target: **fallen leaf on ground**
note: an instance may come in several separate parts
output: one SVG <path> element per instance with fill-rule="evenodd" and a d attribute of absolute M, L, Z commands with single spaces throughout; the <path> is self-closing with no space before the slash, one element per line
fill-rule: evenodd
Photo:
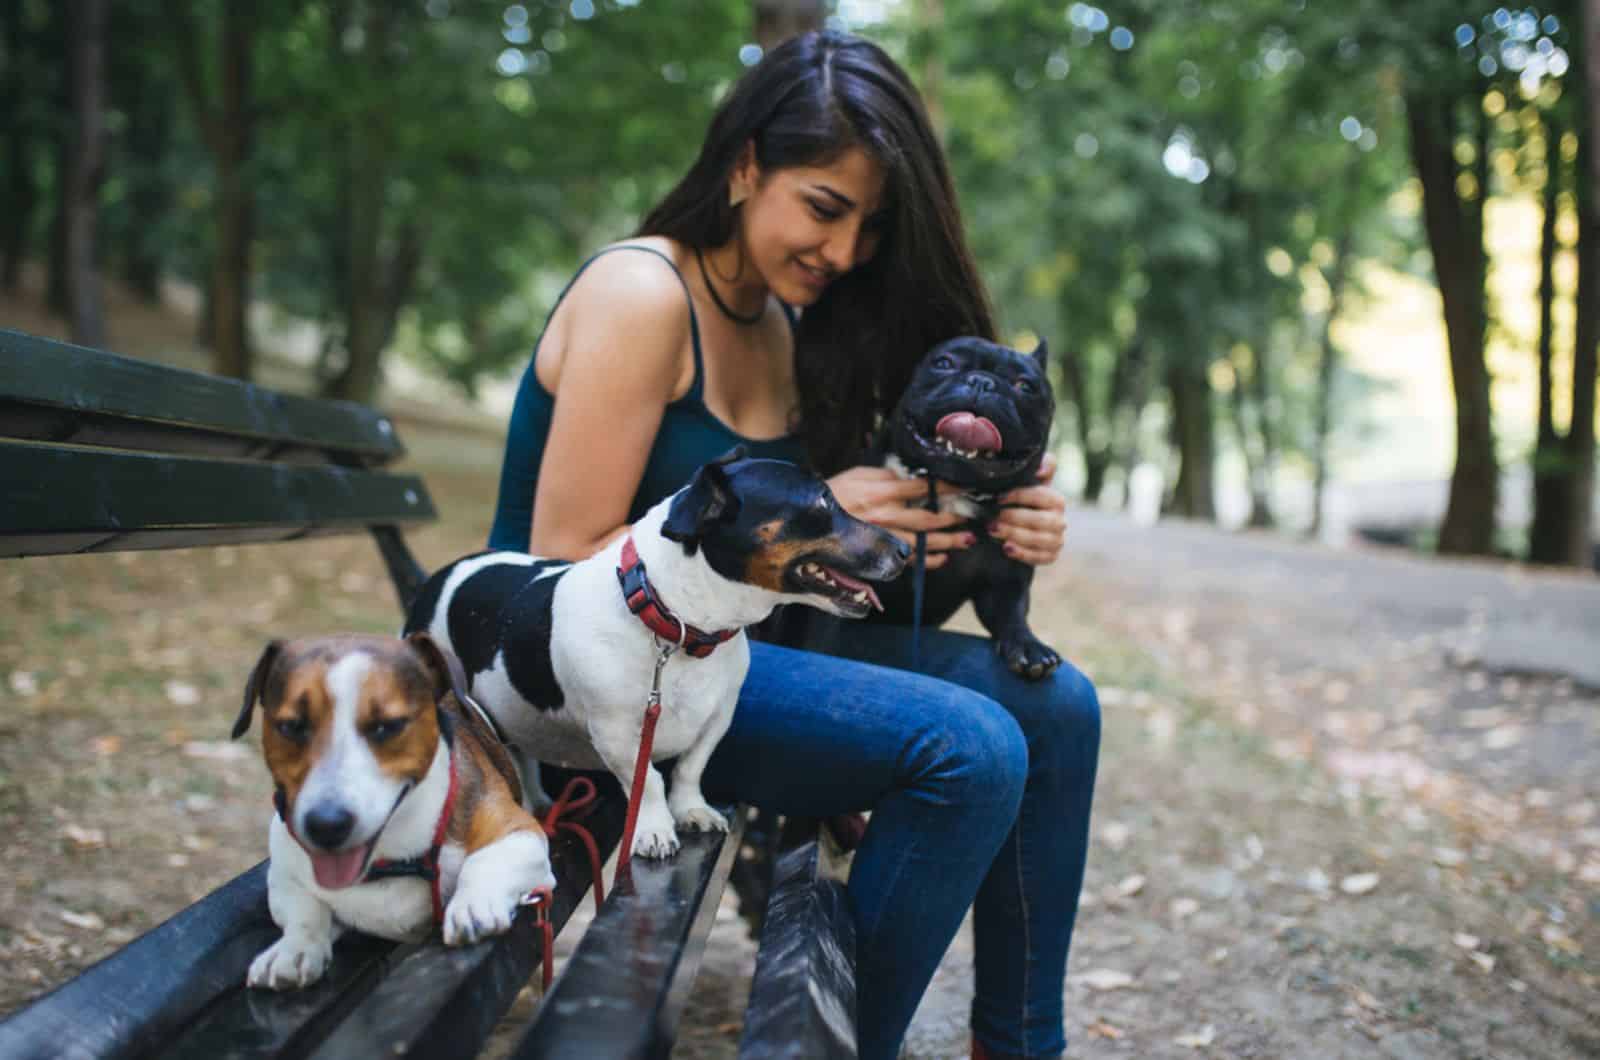
<path fill-rule="evenodd" d="M 1540 937 L 1548 945 L 1571 955 L 1578 955 L 1581 951 L 1579 945 L 1562 929 L 1552 924 L 1547 924 L 1541 929 Z"/>
<path fill-rule="evenodd" d="M 20 696 L 33 696 L 38 690 L 38 681 L 31 672 L 18 670 L 11 673 L 9 677 L 9 686 L 14 693 Z"/>
<path fill-rule="evenodd" d="M 1454 944 L 1461 948 L 1469 950 L 1474 950 L 1478 949 L 1481 941 L 1478 936 L 1466 933 L 1456 933 L 1453 937 Z"/>
<path fill-rule="evenodd" d="M 1106 991 L 1134 986 L 1135 979 L 1127 973 L 1111 969 L 1101 968 L 1070 977 L 1071 981 L 1083 984 L 1094 990 Z"/>
<path fill-rule="evenodd" d="M 1346 876 L 1341 882 L 1340 887 L 1344 893 L 1352 895 L 1364 895 L 1375 889 L 1380 881 L 1380 876 L 1376 873 L 1363 873 Z"/>
<path fill-rule="evenodd" d="M 200 703 L 201 695 L 198 689 L 194 685 L 187 682 L 173 680 L 165 683 L 164 691 L 169 701 L 174 705 L 182 707 L 192 706 Z"/>
<path fill-rule="evenodd" d="M 1455 867 L 1465 862 L 1467 855 L 1462 851 L 1452 848 L 1438 847 L 1433 850 L 1433 859 L 1436 864 L 1442 867 Z"/>
<path fill-rule="evenodd" d="M 1116 887 L 1116 893 L 1121 897 L 1127 898 L 1138 895 L 1143 889 L 1147 881 L 1143 874 L 1135 874 L 1127 877 L 1118 883 Z"/>
<path fill-rule="evenodd" d="M 1171 914 L 1176 919 L 1184 919 L 1198 911 L 1200 903 L 1194 899 L 1185 897 L 1173 900 L 1171 904 Z"/>
<path fill-rule="evenodd" d="M 1124 1032 L 1118 1028 L 1102 1020 L 1098 1020 L 1087 1027 L 1087 1032 L 1090 1037 L 1118 1040 L 1124 1036 Z"/>
<path fill-rule="evenodd" d="M 98 737 L 92 741 L 91 746 L 95 753 L 102 756 L 111 756 L 120 752 L 123 742 L 121 736 L 109 735 Z"/>
<path fill-rule="evenodd" d="M 78 913 L 67 910 L 59 910 L 58 915 L 61 920 L 72 926 L 87 930 L 100 931 L 104 930 L 105 924 L 102 918 L 93 913 Z"/>
<path fill-rule="evenodd" d="M 62 834 L 74 845 L 80 848 L 89 849 L 105 846 L 105 835 L 103 830 L 99 829 L 82 827 L 78 825 L 69 823 L 62 828 Z"/>
<path fill-rule="evenodd" d="M 1176 1044 L 1191 1048 L 1203 1048 L 1211 1045 L 1215 1038 L 1215 1030 L 1214 1025 L 1208 1024 L 1197 1032 L 1178 1036 L 1173 1040 Z"/>
<path fill-rule="evenodd" d="M 1128 825 L 1114 821 L 1105 825 L 1101 830 L 1102 841 L 1113 851 L 1120 851 L 1126 844 L 1131 834 L 1131 830 Z"/>
<path fill-rule="evenodd" d="M 1474 951 L 1468 955 L 1484 972 L 1488 973 L 1494 970 L 1496 963 L 1496 958 L 1490 955 Z"/>
<path fill-rule="evenodd" d="M 1516 745 L 1523 740 L 1523 730 L 1519 727 L 1511 726 L 1490 730 L 1484 737 L 1483 744 L 1486 749 L 1493 750 L 1505 749 Z"/>

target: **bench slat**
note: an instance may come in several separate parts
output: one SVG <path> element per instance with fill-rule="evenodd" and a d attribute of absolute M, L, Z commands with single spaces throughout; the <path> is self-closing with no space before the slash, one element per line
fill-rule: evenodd
<path fill-rule="evenodd" d="M 821 876 L 822 860 L 818 839 L 812 838 L 780 854 L 774 865 L 772 893 L 768 903 L 739 1053 L 744 1060 L 852 1060 L 857 1055 L 855 1029 L 854 926 L 844 889 L 837 881 Z"/>
<path fill-rule="evenodd" d="M 543 1002 L 534 1023 L 513 1054 L 517 1060 L 582 1060 L 668 1056 L 745 826 L 742 809 L 722 808 L 732 824 L 729 834 L 681 832 L 682 847 L 675 857 L 660 861 L 633 857 L 628 875 L 620 879 Z"/>
<path fill-rule="evenodd" d="M 277 936 L 266 903 L 266 874 L 264 861 L 0 1023 L 0 1055 L 11 1060 L 80 1057 L 113 1058 L 159 1053 L 166 1038 L 214 1000 L 241 982 L 253 957 Z"/>
<path fill-rule="evenodd" d="M 361 530 L 376 524 L 412 523 L 437 517 L 420 477 L 338 467 L 270 464 L 0 441 L 0 495 L 5 501 L 5 532 L 0 537 L 0 557 L 58 554 L 64 551 L 103 551 L 277 539 L 303 534 Z M 108 507 L 106 498 L 118 498 L 115 510 Z"/>
<path fill-rule="evenodd" d="M 363 405 L 285 394 L 247 383 L 0 329 L 0 435 L 134 448 L 255 456 L 281 446 L 297 450 L 319 450 L 342 456 L 342 462 L 376 465 L 390 462 L 404 453 L 389 417 Z"/>

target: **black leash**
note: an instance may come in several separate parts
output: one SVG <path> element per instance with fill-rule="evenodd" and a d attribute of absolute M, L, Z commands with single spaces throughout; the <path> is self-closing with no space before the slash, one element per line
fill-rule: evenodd
<path fill-rule="evenodd" d="M 926 531 L 919 531 L 916 535 L 915 565 L 913 575 L 913 592 L 914 596 L 912 634 L 912 669 L 920 672 L 920 636 L 925 588 L 926 566 Z M 936 481 L 930 475 L 926 477 L 928 493 L 925 509 L 935 511 L 938 507 Z"/>

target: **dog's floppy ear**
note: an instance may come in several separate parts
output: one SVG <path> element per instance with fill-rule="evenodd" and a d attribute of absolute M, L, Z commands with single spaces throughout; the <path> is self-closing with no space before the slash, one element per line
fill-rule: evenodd
<path fill-rule="evenodd" d="M 719 520 L 730 518 L 737 513 L 739 504 L 726 474 L 726 465 L 745 456 L 745 448 L 741 445 L 697 470 L 689 485 L 679 492 L 672 501 L 661 531 L 664 537 L 682 544 L 686 555 L 693 555 L 701 538 L 712 524 Z"/>
<path fill-rule="evenodd" d="M 424 631 L 416 631 L 406 636 L 406 641 L 418 655 L 434 679 L 434 693 L 436 699 L 442 698 L 446 691 L 453 692 L 459 702 L 465 705 L 470 699 L 467 677 L 463 667 L 458 658 L 438 644 L 430 634 Z"/>
<path fill-rule="evenodd" d="M 1041 368 L 1047 368 L 1048 354 L 1046 339 L 1040 338 L 1035 350 L 1031 354 L 1038 362 Z"/>
<path fill-rule="evenodd" d="M 251 672 L 244 690 L 242 708 L 233 726 L 231 737 L 236 739 L 245 734 L 250 726 L 254 708 L 259 699 L 264 682 L 283 650 L 284 642 L 280 640 L 272 640 L 266 647 Z"/>

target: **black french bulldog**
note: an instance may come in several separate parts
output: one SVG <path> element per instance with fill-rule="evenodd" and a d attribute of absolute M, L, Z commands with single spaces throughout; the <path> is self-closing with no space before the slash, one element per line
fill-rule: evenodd
<path fill-rule="evenodd" d="M 940 498 L 941 507 L 970 516 L 964 528 L 978 535 L 973 547 L 951 552 L 945 566 L 926 572 L 922 621 L 931 627 L 945 622 L 968 598 L 1010 671 L 1034 681 L 1054 671 L 1062 658 L 1033 634 L 1026 619 L 1034 567 L 1006 556 L 1002 542 L 988 535 L 987 526 L 1000 511 L 999 497 L 1013 488 L 1035 484 L 1051 428 L 1055 404 L 1046 369 L 1047 348 L 1043 342 L 1029 355 L 977 337 L 958 337 L 935 346 L 925 356 L 869 455 L 868 462 L 889 465 L 904 474 L 926 476 L 962 487 L 963 495 Z M 900 577 L 878 588 L 884 611 L 871 619 L 910 625 L 914 614 L 914 571 L 909 567 Z"/>

